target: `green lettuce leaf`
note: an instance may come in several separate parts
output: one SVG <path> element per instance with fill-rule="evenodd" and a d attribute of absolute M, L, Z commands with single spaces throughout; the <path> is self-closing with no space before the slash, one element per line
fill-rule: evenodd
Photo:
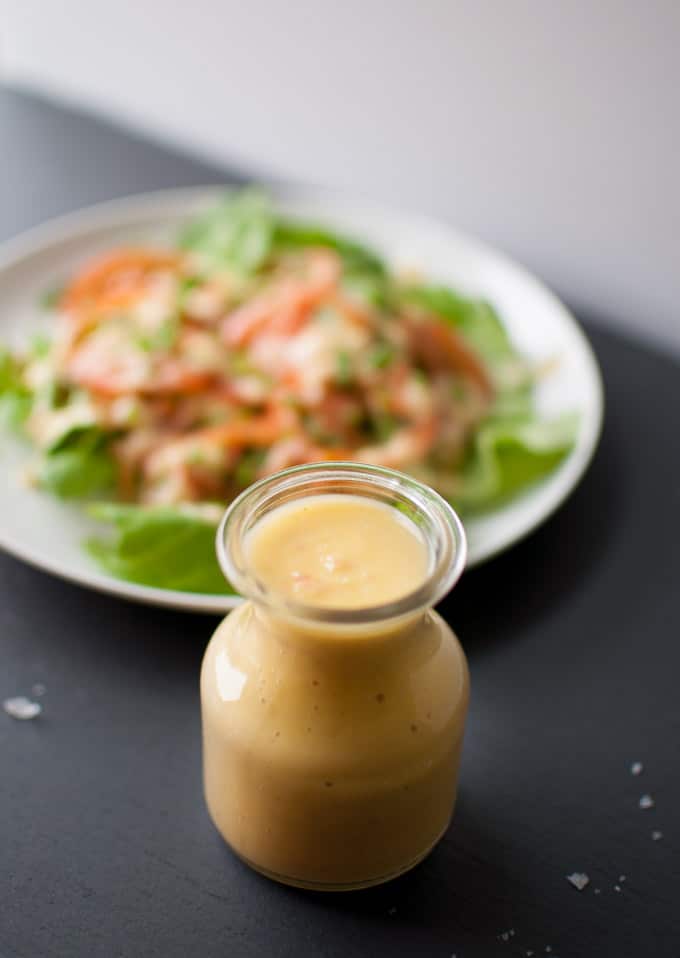
<path fill-rule="evenodd" d="M 215 523 L 188 509 L 164 507 L 148 507 L 110 503 L 97 503 L 87 510 L 95 518 L 113 525 L 115 531 L 108 538 L 92 538 L 86 545 L 89 552 L 105 570 L 115 577 L 154 587 L 212 594 L 233 594 L 233 590 L 225 580 L 215 557 Z"/>
<path fill-rule="evenodd" d="M 0 426 L 14 430 L 20 430 L 31 411 L 33 399 L 31 392 L 24 386 L 21 377 L 21 363 L 6 349 L 0 347 Z"/>
<path fill-rule="evenodd" d="M 454 505 L 465 514 L 489 509 L 502 504 L 515 494 L 553 471 L 571 450 L 577 434 L 579 416 L 571 414 L 551 420 L 540 420 L 534 417 L 492 419 L 482 425 L 475 436 L 460 478 L 460 484 L 451 498 Z"/>
<path fill-rule="evenodd" d="M 185 229 L 180 238 L 180 246 L 196 253 L 207 269 L 229 268 L 238 273 L 248 275 L 254 273 L 264 264 L 271 254 L 275 229 L 275 215 L 271 202 L 265 194 L 254 188 L 228 193 L 219 205 L 204 215 L 193 220 Z"/>
<path fill-rule="evenodd" d="M 275 252 L 312 246 L 320 246 L 335 250 L 343 260 L 344 281 L 357 290 L 359 294 L 379 304 L 384 299 L 387 288 L 387 272 L 381 259 L 371 250 L 357 242 L 318 225 L 290 220 L 279 217 L 271 200 L 262 192 L 253 188 L 227 194 L 216 208 L 192 221 L 185 229 L 180 238 L 180 246 L 196 253 L 206 269 L 228 268 L 245 275 L 256 273 Z"/>
<path fill-rule="evenodd" d="M 38 484 L 61 498 L 85 498 L 108 490 L 113 487 L 116 477 L 115 463 L 108 450 L 105 436 L 98 428 L 77 428 L 60 438 L 59 442 L 46 452 L 42 460 L 36 476 Z"/>

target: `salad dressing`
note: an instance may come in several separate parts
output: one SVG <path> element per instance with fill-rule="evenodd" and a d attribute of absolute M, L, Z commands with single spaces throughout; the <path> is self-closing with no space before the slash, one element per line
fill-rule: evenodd
<path fill-rule="evenodd" d="M 287 598 L 320 606 L 349 609 L 382 604 L 397 599 L 421 585 L 427 573 L 428 559 L 426 544 L 413 523 L 396 510 L 381 503 L 348 495 L 318 495 L 284 505 L 258 523 L 248 537 L 246 548 L 254 573 L 267 588 Z"/>
<path fill-rule="evenodd" d="M 468 696 L 468 673 L 463 651 L 444 620 L 408 597 L 423 594 L 435 572 L 432 538 L 398 508 L 365 494 L 310 492 L 272 508 L 239 535 L 241 554 L 255 600 L 243 604 L 220 624 L 206 651 L 201 677 L 205 796 L 212 819 L 231 848 L 260 872 L 287 883 L 322 889 L 361 887 L 386 880 L 409 868 L 427 854 L 447 828 L 452 814 Z M 305 474 L 319 473 L 319 466 L 298 470 L 302 487 Z M 396 614 L 371 614 L 370 609 L 394 609 Z M 356 474 L 372 468 L 353 466 Z"/>

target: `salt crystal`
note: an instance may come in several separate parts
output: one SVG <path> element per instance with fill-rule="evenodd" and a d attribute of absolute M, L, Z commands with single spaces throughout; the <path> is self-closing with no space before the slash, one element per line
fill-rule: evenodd
<path fill-rule="evenodd" d="M 532 957 L 534 954 L 533 950 L 527 950 L 526 953 L 527 958 L 532 958 Z"/>
<path fill-rule="evenodd" d="M 643 763 L 635 761 L 631 764 L 630 769 L 630 773 L 634 776 L 638 776 L 642 773 L 643 769 Z"/>
<path fill-rule="evenodd" d="M 44 684 L 40 683 L 35 683 L 32 688 L 32 692 L 35 696 L 39 697 L 43 696 L 46 692 L 46 688 Z"/>
<path fill-rule="evenodd" d="M 626 881 L 626 875 L 620 875 L 618 880 L 621 884 L 622 883 Z"/>
<path fill-rule="evenodd" d="M 648 793 L 640 797 L 639 804 L 640 809 L 647 809 L 653 807 L 655 803 L 653 798 Z"/>
<path fill-rule="evenodd" d="M 508 932 L 502 932 L 499 937 L 502 941 L 506 942 L 508 941 L 510 936 Z"/>
<path fill-rule="evenodd" d="M 594 894 L 598 895 L 600 894 L 600 890 L 599 888 L 595 888 L 594 890 Z"/>
<path fill-rule="evenodd" d="M 617 893 L 621 891 L 621 888 L 618 884 L 614 886 L 614 889 Z"/>
<path fill-rule="evenodd" d="M 545 948 L 546 953 L 548 953 L 552 952 L 552 948 L 550 945 L 546 945 Z"/>
<path fill-rule="evenodd" d="M 569 875 L 565 876 L 567 881 L 575 887 L 578 891 L 582 891 L 590 882 L 588 874 L 575 872 Z"/>
<path fill-rule="evenodd" d="M 42 707 L 39 703 L 31 701 L 23 696 L 18 696 L 6 699 L 3 703 L 3 707 L 6 713 L 15 719 L 24 720 L 29 720 L 38 716 L 42 712 Z"/>
<path fill-rule="evenodd" d="M 510 937 L 514 937 L 515 933 L 515 930 L 511 928 L 508 933 Z"/>
<path fill-rule="evenodd" d="M 651 837 L 653 841 L 657 841 L 661 840 L 663 836 L 662 832 L 658 830 L 654 830 L 651 834 Z"/>

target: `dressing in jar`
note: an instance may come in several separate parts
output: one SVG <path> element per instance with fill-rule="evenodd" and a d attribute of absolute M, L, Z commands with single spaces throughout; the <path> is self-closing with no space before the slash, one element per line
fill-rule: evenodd
<path fill-rule="evenodd" d="M 220 624 L 206 649 L 201 676 L 205 796 L 213 822 L 232 849 L 253 868 L 274 879 L 302 887 L 331 890 L 359 888 L 390 880 L 421 861 L 445 833 L 453 812 L 469 689 L 466 658 L 452 630 L 431 607 L 452 587 L 464 568 L 466 549 L 463 527 L 450 506 L 431 489 L 400 473 L 355 463 L 322 463 L 290 469 L 255 484 L 231 504 L 218 530 L 218 558 L 230 582 L 247 600 Z"/>

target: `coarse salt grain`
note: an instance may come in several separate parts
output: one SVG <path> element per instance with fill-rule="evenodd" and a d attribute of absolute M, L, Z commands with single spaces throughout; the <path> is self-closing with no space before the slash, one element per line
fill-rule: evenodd
<path fill-rule="evenodd" d="M 653 807 L 655 803 L 651 795 L 647 794 L 640 797 L 639 804 L 640 809 L 647 809 Z"/>
<path fill-rule="evenodd" d="M 622 883 L 626 881 L 626 875 L 622 875 L 624 874 L 620 875 L 618 880 L 621 884 Z"/>
<path fill-rule="evenodd" d="M 614 890 L 618 893 L 619 892 L 621 892 L 621 888 L 618 884 L 614 886 Z"/>
<path fill-rule="evenodd" d="M 23 696 L 7 698 L 3 703 L 3 707 L 6 713 L 15 719 L 24 720 L 30 720 L 35 718 L 42 712 L 42 707 L 39 703 L 34 702 Z"/>
<path fill-rule="evenodd" d="M 638 776 L 642 773 L 643 769 L 643 764 L 640 762 L 633 762 L 630 767 L 630 773 L 634 776 Z"/>
<path fill-rule="evenodd" d="M 590 880 L 588 874 L 575 872 L 566 876 L 565 877 L 568 882 L 579 891 L 581 891 L 589 884 Z"/>
<path fill-rule="evenodd" d="M 653 841 L 658 841 L 662 839 L 663 838 L 663 834 L 660 830 L 655 830 L 651 832 L 651 837 Z"/>

